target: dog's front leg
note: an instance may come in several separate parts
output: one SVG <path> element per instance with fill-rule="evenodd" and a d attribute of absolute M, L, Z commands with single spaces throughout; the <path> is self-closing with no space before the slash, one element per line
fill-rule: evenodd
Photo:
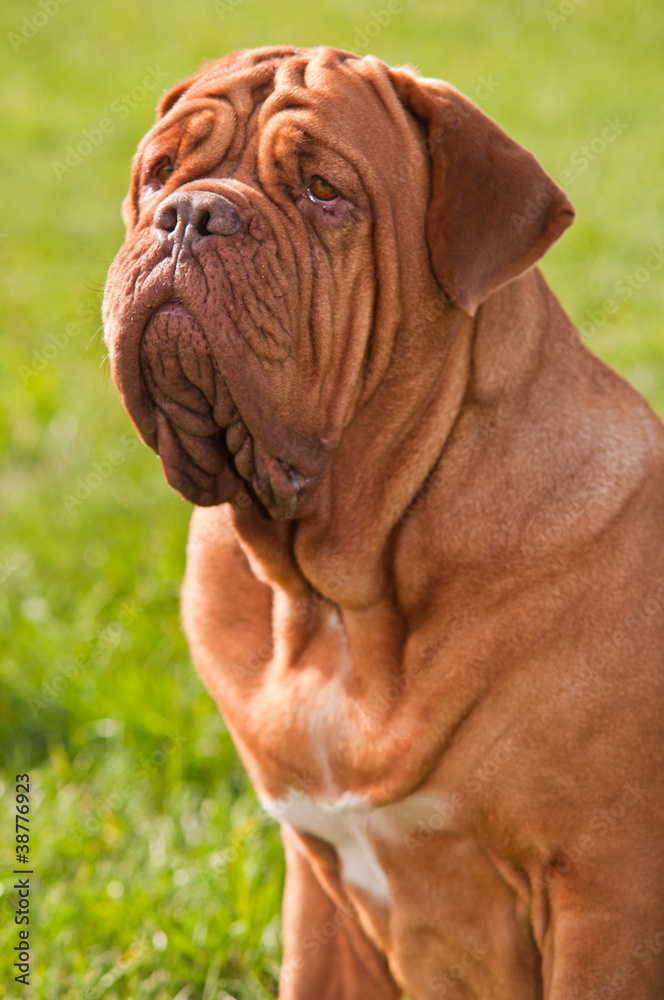
<path fill-rule="evenodd" d="M 326 891 L 315 873 L 302 839 L 289 827 L 283 824 L 282 833 L 286 851 L 287 872 L 283 908 L 283 961 L 280 982 L 279 1000 L 397 1000 L 402 994 L 391 977 L 385 960 L 363 932 L 352 906 L 345 896 L 339 884 Z"/>

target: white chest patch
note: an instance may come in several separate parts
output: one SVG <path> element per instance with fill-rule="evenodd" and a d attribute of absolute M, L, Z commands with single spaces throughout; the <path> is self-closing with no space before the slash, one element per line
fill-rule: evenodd
<path fill-rule="evenodd" d="M 260 796 L 264 809 L 278 821 L 287 823 L 297 830 L 317 837 L 334 847 L 339 857 L 344 879 L 380 899 L 390 902 L 391 898 L 388 880 L 367 834 L 367 826 L 373 809 L 364 800 L 347 793 L 333 803 L 328 803 L 316 800 L 299 791 L 294 790 L 284 799 L 276 799 Z"/>

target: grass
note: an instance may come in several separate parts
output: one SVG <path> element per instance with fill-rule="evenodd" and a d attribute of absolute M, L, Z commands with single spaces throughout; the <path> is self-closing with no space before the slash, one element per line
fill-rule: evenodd
<path fill-rule="evenodd" d="M 232 747 L 228 732 L 191 666 L 179 623 L 178 600 L 189 507 L 167 488 L 156 457 L 135 442 L 104 365 L 98 309 L 106 269 L 122 240 L 119 209 L 135 144 L 150 124 L 160 91 L 227 49 L 273 43 L 328 44 L 357 49 L 372 30 L 372 4 L 362 2 L 276 3 L 265 0 L 111 3 L 5 0 L 0 13 L 4 98 L 1 155 L 4 199 L 0 231 L 3 348 L 0 376 L 0 488 L 3 528 L 0 544 L 1 777 L 5 806 L 0 827 L 2 993 L 8 1000 L 31 993 L 13 981 L 10 956 L 17 939 L 13 916 L 18 897 L 12 887 L 14 774 L 29 771 L 32 777 L 32 994 L 45 1000 L 82 998 L 179 1000 L 271 997 L 276 991 L 280 953 L 279 901 L 284 877 L 278 830 L 264 817 Z M 456 84 L 536 154 L 552 175 L 562 179 L 579 212 L 578 222 L 548 256 L 543 270 L 591 345 L 629 378 L 664 415 L 664 328 L 662 304 L 664 265 L 651 255 L 664 229 L 662 98 L 664 7 L 641 0 L 583 4 L 552 26 L 559 4 L 519 0 L 488 5 L 475 0 L 410 0 L 371 41 L 371 49 L 390 63 L 410 63 Z M 113 127 L 71 169 L 54 168 L 105 117 Z M 600 147 L 608 118 L 617 134 Z M 610 297 L 619 301 L 611 314 L 603 306 Z"/>

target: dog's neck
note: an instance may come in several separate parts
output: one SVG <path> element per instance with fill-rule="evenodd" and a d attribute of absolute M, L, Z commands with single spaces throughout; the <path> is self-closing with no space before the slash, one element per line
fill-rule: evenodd
<path fill-rule="evenodd" d="M 448 306 L 430 322 L 427 330 L 402 330 L 392 363 L 380 385 L 347 426 L 335 455 L 320 508 L 320 515 L 298 525 L 294 549 L 298 565 L 314 586 L 341 606 L 367 608 L 393 591 L 389 561 L 393 542 L 411 505 L 439 460 L 461 408 L 470 376 L 474 324 L 465 314 Z"/>
<path fill-rule="evenodd" d="M 338 448 L 318 514 L 296 522 L 272 522 L 251 508 L 233 512 L 236 531 L 257 575 L 274 587 L 276 613 L 285 617 L 306 606 L 314 590 L 338 607 L 349 640 L 352 657 L 363 675 L 399 673 L 404 639 L 430 598 L 432 582 L 449 579 L 448 597 L 465 587 L 465 594 L 532 573 L 549 572 L 560 552 L 560 508 L 555 479 L 572 468 L 578 486 L 565 496 L 581 506 L 592 477 L 613 474 L 611 450 L 601 445 L 602 427 L 611 417 L 598 408 L 591 427 L 577 428 L 546 409 L 539 386 L 549 383 L 543 399 L 558 399 L 562 412 L 576 413 L 569 396 L 585 391 L 607 371 L 581 344 L 577 333 L 539 272 L 535 269 L 491 295 L 473 319 L 453 308 L 419 356 L 414 343 L 399 352 L 393 393 L 388 374 L 375 394 L 349 425 Z M 304 626 L 294 620 L 280 626 L 295 660 L 316 618 L 307 609 Z M 582 519 L 590 532 L 599 531 L 613 513 L 596 504 L 596 517 Z M 533 548 L 524 538 L 536 523 Z M 521 476 L 520 482 L 502 482 L 504 475 Z M 564 351 L 572 351 L 572 364 L 565 364 Z"/>
<path fill-rule="evenodd" d="M 274 522 L 252 510 L 235 509 L 235 528 L 260 577 L 297 596 L 313 588 L 343 609 L 368 610 L 384 601 L 401 608 L 403 578 L 415 573 L 426 580 L 431 560 L 439 559 L 434 571 L 446 572 L 439 555 L 409 549 L 429 531 L 449 539 L 449 550 L 462 550 L 469 561 L 490 563 L 503 558 L 504 525 L 543 514 L 542 496 L 556 478 L 551 458 L 531 449 L 537 435 L 522 436 L 519 427 L 543 425 L 547 417 L 536 404 L 542 379 L 556 383 L 553 392 L 563 408 L 570 393 L 582 392 L 598 375 L 598 361 L 583 348 L 573 326 L 536 268 L 491 295 L 472 319 L 457 309 L 449 309 L 427 341 L 420 335 L 398 352 L 395 367 L 346 429 L 323 487 L 318 512 L 298 522 Z M 477 470 L 484 467 L 497 481 L 501 474 L 501 453 L 508 446 L 513 467 L 525 469 L 523 486 L 510 493 L 510 509 L 486 508 L 486 482 L 478 486 Z M 585 477 L 582 436 L 601 438 L 600 426 L 586 429 L 569 428 L 568 439 L 555 442 L 568 468 L 578 466 Z M 478 519 L 475 490 L 482 501 L 482 516 Z M 552 433 L 560 434 L 560 425 L 554 421 Z"/>
<path fill-rule="evenodd" d="M 442 307 L 430 316 L 427 328 L 404 329 L 393 351 L 393 362 L 376 392 L 355 415 L 345 431 L 322 489 L 315 513 L 299 522 L 272 522 L 253 509 L 235 509 L 235 528 L 259 575 L 280 587 L 299 592 L 310 586 L 343 608 L 368 608 L 380 601 L 397 597 L 390 558 L 404 528 L 436 488 L 434 472 L 442 461 L 461 410 L 479 399 L 487 420 L 503 393 L 513 391 L 538 356 L 538 327 L 534 322 L 525 330 L 521 317 L 531 313 L 521 300 L 534 297 L 542 278 L 531 272 L 492 296 L 472 319 L 457 309 Z M 511 343 L 506 343 L 499 331 L 502 324 Z"/>

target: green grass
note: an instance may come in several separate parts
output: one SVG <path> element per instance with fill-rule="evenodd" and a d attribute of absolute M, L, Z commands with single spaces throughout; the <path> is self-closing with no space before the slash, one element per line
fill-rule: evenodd
<path fill-rule="evenodd" d="M 243 0 L 235 6 L 199 0 L 177 3 L 70 0 L 24 45 L 13 39 L 42 8 L 35 3 L 5 0 L 0 12 L 3 84 L 0 279 L 2 290 L 2 368 L 0 372 L 0 588 L 1 672 L 0 743 L 5 807 L 0 825 L 2 994 L 10 999 L 30 993 L 13 982 L 9 958 L 17 939 L 13 916 L 17 898 L 12 888 L 13 774 L 28 771 L 32 774 L 33 916 L 33 996 L 41 998 L 261 998 L 275 994 L 280 954 L 279 904 L 284 865 L 277 830 L 262 814 L 222 721 L 193 670 L 180 627 L 177 600 L 189 507 L 167 488 L 155 455 L 136 446 L 103 362 L 98 309 L 106 269 L 122 240 L 119 209 L 135 144 L 150 124 L 160 91 L 231 48 L 286 42 L 357 48 L 376 3 Z M 586 329 L 589 344 L 625 374 L 664 413 L 663 265 L 648 270 L 650 248 L 664 242 L 664 130 L 662 124 L 664 8 L 653 1 L 586 2 L 553 29 L 546 12 L 558 3 L 411 0 L 372 41 L 371 49 L 391 63 L 410 63 L 479 97 L 487 79 L 494 89 L 481 105 L 532 150 L 555 178 L 571 173 L 565 185 L 580 214 L 577 223 L 549 255 L 543 269 L 571 316 Z M 80 164 L 58 180 L 52 165 L 106 116 L 114 127 Z M 627 126 L 583 169 L 577 152 L 601 136 L 607 117 Z M 129 109 L 123 99 L 156 66 L 165 76 Z M 601 310 L 620 282 L 636 273 L 635 287 L 610 316 Z"/>

